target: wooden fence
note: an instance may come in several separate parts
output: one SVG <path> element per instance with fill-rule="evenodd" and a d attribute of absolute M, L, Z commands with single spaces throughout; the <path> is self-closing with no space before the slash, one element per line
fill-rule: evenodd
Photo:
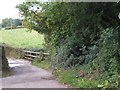
<path fill-rule="evenodd" d="M 28 51 L 24 50 L 23 52 L 24 54 L 23 58 L 29 60 L 33 61 L 34 60 L 37 58 L 38 59 L 40 59 L 44 57 L 49 55 L 49 53 L 43 53 L 42 51 L 38 52 L 39 51 L 35 52 L 37 51 Z"/>

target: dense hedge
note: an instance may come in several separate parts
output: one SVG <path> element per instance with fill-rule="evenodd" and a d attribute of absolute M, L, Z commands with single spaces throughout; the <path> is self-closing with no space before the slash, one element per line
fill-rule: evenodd
<path fill-rule="evenodd" d="M 104 3 L 106 2 L 96 3 L 82 3 L 64 2 L 56 3 L 58 2 L 40 3 L 36 2 L 30 3 L 31 2 L 27 2 L 16 6 L 18 7 L 20 11 L 22 16 L 24 16 L 24 20 L 23 25 L 28 28 L 33 29 L 41 33 L 45 34 L 46 46 L 50 54 L 49 61 L 53 67 L 57 67 L 68 68 L 79 66 L 88 67 L 90 72 L 94 72 L 94 71 L 100 75 L 99 78 L 106 79 L 107 79 L 111 86 L 112 87 L 117 87 L 118 83 L 117 78 L 117 73 L 119 72 L 120 68 L 120 38 L 120 20 L 118 17 L 118 15 L 120 11 L 120 2 L 116 3 L 117 2 L 111 2 Z"/>

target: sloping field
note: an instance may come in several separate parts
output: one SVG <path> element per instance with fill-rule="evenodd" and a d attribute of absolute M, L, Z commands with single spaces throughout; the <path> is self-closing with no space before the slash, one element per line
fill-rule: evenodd
<path fill-rule="evenodd" d="M 20 29 L 5 30 L 0 30 L 0 42 L 4 43 L 13 47 L 22 48 L 39 48 L 43 47 L 44 40 L 44 36 L 40 34 L 35 31 L 34 30 L 30 31 L 29 30 L 24 28 L 20 28 Z"/>

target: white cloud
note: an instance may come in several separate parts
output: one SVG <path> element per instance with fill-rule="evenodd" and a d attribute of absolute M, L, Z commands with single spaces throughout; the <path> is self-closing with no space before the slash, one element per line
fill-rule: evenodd
<path fill-rule="evenodd" d="M 7 18 L 19 18 L 19 12 L 16 8 L 16 5 L 23 2 L 25 0 L 1 0 L 0 3 L 0 19 Z"/>

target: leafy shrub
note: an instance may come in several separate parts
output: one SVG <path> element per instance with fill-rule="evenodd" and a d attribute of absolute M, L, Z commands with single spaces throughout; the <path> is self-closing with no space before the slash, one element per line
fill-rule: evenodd
<path fill-rule="evenodd" d="M 59 67 L 66 69 L 73 67 L 78 67 L 80 66 L 81 68 L 86 67 L 87 70 L 91 72 L 94 76 L 103 80 L 105 79 L 105 87 L 109 86 L 108 83 L 115 85 L 117 78 L 113 76 L 118 72 L 118 66 L 120 69 L 120 65 L 117 64 L 120 63 L 119 59 L 120 55 L 120 48 L 117 46 L 120 46 L 120 40 L 119 38 L 120 34 L 119 30 L 120 20 L 119 20 L 117 15 L 119 14 L 120 8 L 120 2 L 104 3 L 106 2 L 98 3 L 78 3 L 74 2 L 74 3 L 69 2 L 69 3 L 64 2 L 56 3 L 58 2 L 52 3 L 42 3 L 42 4 L 37 2 L 33 3 L 27 2 L 18 6 L 18 7 L 25 19 L 24 21 L 24 25 L 29 28 L 45 34 L 45 39 L 50 56 L 49 61 L 54 68 Z M 42 10 L 38 10 L 30 9 L 35 6 L 38 7 L 42 7 Z M 85 82 L 83 79 L 83 86 L 86 86 Z M 68 78 L 67 81 L 71 82 Z M 89 81 L 88 83 L 91 85 Z M 112 86 L 115 87 L 117 86 Z"/>
<path fill-rule="evenodd" d="M 100 75 L 103 75 L 100 77 L 107 79 L 109 84 L 111 83 L 111 86 L 108 87 L 117 87 L 118 83 L 117 85 L 118 81 L 118 75 L 117 77 L 118 72 L 118 68 L 120 64 L 118 58 L 118 49 L 119 51 L 118 42 L 118 35 L 119 29 L 107 28 L 109 29 L 107 29 L 102 33 L 101 38 L 99 42 L 99 46 L 100 50 L 99 51 L 96 55 L 96 57 L 92 62 L 93 67 L 94 67 L 93 69 L 97 71 Z M 104 72 L 107 72 L 107 75 L 104 74 Z"/>

